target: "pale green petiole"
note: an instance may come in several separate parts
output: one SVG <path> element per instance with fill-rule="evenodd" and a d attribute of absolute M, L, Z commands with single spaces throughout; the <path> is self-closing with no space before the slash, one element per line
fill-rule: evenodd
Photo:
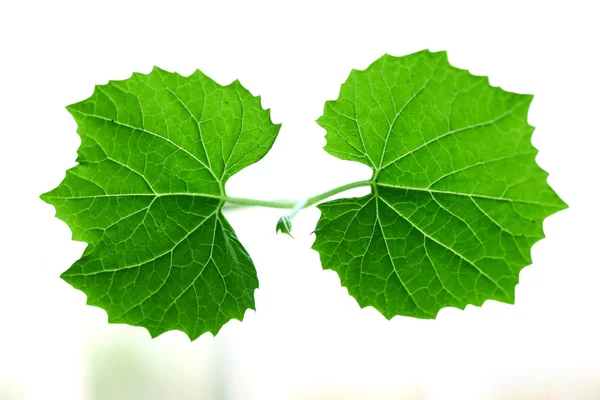
<path fill-rule="evenodd" d="M 289 213 L 280 218 L 276 226 L 276 232 L 281 232 L 291 236 L 292 225 L 291 220 L 299 211 L 315 204 L 339 193 L 355 188 L 367 186 L 371 185 L 372 181 L 358 181 L 352 183 L 346 184 L 309 198 L 297 201 L 293 200 L 260 200 L 243 198 L 231 197 L 226 197 L 226 205 L 245 206 L 260 206 L 265 207 L 291 209 Z"/>
<path fill-rule="evenodd" d="M 303 208 L 306 208 L 337 194 L 354 188 L 370 186 L 372 181 L 366 180 L 364 181 L 359 181 L 347 184 L 330 190 L 301 201 L 293 200 L 263 200 L 233 197 L 225 197 L 226 204 L 248 206 L 258 206 L 272 208 L 290 209 L 295 210 L 294 215 Z"/>

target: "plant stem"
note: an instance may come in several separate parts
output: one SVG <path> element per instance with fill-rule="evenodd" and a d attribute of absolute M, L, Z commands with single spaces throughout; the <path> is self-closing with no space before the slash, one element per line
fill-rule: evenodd
<path fill-rule="evenodd" d="M 351 189 L 361 187 L 369 186 L 373 183 L 369 180 L 365 180 L 363 181 L 359 181 L 340 186 L 336 188 L 330 190 L 307 199 L 305 204 L 303 208 L 308 207 L 328 198 L 334 195 Z"/>
<path fill-rule="evenodd" d="M 311 206 L 336 194 L 355 188 L 369 186 L 371 185 L 371 181 L 366 180 L 364 181 L 359 181 L 340 186 L 302 201 L 290 200 L 263 200 L 233 197 L 226 197 L 225 201 L 229 204 L 248 206 L 257 206 L 273 208 L 289 209 L 293 209 L 295 214 L 301 209 Z"/>

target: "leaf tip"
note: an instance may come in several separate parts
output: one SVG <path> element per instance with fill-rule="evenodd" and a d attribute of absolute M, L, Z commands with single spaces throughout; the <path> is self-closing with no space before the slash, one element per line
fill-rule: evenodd
<path fill-rule="evenodd" d="M 75 114 L 78 109 L 80 102 L 76 102 L 78 103 L 73 103 L 66 106 L 65 107 L 66 110 L 75 118 L 76 118 L 76 114 Z"/>
<path fill-rule="evenodd" d="M 324 128 L 325 128 L 324 125 L 324 120 L 325 114 L 322 115 L 315 120 L 316 123 L 320 126 Z"/>
<path fill-rule="evenodd" d="M 156 75 L 168 73 L 169 72 L 165 70 L 155 65 L 156 66 L 153 66 L 149 74 L 147 75 L 151 75 L 156 74 Z"/>
<path fill-rule="evenodd" d="M 196 68 L 192 73 L 190 76 L 203 78 L 208 77 L 198 68 Z"/>
<path fill-rule="evenodd" d="M 72 286 L 74 286 L 73 283 L 72 275 L 69 273 L 70 269 L 67 270 L 60 274 L 60 277 L 63 281 Z M 88 303 L 87 303 L 85 304 L 90 304 Z"/>
<path fill-rule="evenodd" d="M 571 207 L 570 206 L 570 205 L 560 197 L 557 194 L 558 200 L 558 210 L 557 212 L 565 210 Z"/>
<path fill-rule="evenodd" d="M 49 200 L 49 196 L 52 191 L 48 191 L 50 192 L 46 192 L 39 195 L 39 198 L 43 201 L 48 204 L 51 204 Z"/>

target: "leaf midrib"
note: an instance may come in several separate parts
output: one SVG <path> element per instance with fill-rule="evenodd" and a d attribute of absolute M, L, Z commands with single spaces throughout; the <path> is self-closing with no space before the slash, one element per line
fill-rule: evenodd
<path fill-rule="evenodd" d="M 548 207 L 552 207 L 558 209 L 562 209 L 562 205 L 528 200 L 503 197 L 492 196 L 474 193 L 469 193 L 448 191 L 425 188 L 402 186 L 372 181 L 372 184 L 383 187 L 398 189 L 403 190 L 425 192 L 430 193 L 469 197 L 470 198 L 479 198 L 483 199 L 516 203 L 529 204 Z M 375 192 L 374 196 L 378 196 Z"/>
<path fill-rule="evenodd" d="M 88 195 L 90 196 L 46 196 L 43 198 L 50 199 L 59 199 L 68 200 L 87 199 L 106 198 L 115 197 L 156 197 L 179 196 L 202 197 L 223 201 L 227 201 L 228 197 L 224 196 L 214 195 L 202 193 L 180 192 L 169 192 L 167 193 L 138 193 L 116 194 Z"/>
<path fill-rule="evenodd" d="M 124 123 L 117 120 L 94 114 L 86 113 L 76 109 L 71 109 L 69 110 L 85 116 L 102 120 L 118 125 L 131 129 L 140 131 L 153 136 L 160 138 L 173 146 L 177 149 L 182 151 L 191 157 L 210 173 L 214 177 L 215 181 L 219 186 L 221 192 L 225 191 L 222 182 L 216 175 L 212 168 L 195 155 L 193 153 L 164 136 L 148 130 L 144 128 Z M 202 142 L 202 143 L 204 147 L 204 143 Z"/>

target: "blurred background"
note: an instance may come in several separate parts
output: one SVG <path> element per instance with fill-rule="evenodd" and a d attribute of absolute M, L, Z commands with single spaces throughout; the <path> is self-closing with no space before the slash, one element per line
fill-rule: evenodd
<path fill-rule="evenodd" d="M 567 399 L 600 399 L 600 263 L 598 255 L 600 215 L 598 211 L 600 72 L 597 39 L 600 33 L 594 2 L 476 1 L 432 2 L 375 1 L 267 2 L 37 1 L 1 3 L 0 9 L 0 399 L 15 399 L 214 399 L 218 400 L 321 399 Z M 261 287 L 255 292 L 257 312 L 247 311 L 243 322 L 230 321 L 215 338 L 207 333 L 192 343 L 182 332 L 169 332 L 153 340 L 143 328 L 108 324 L 105 311 L 85 305 L 85 296 L 58 278 L 81 255 L 85 244 L 71 241 L 70 230 L 38 196 L 61 182 L 66 169 L 74 165 L 79 140 L 74 122 L 63 106 L 90 97 L 95 84 L 129 77 L 133 71 L 148 73 L 154 65 L 186 75 L 198 68 L 223 85 L 237 78 L 271 110 L 274 122 L 284 123 L 273 149 L 263 160 L 233 177 L 226 186 L 229 195 L 260 198 L 303 198 L 371 175 L 366 167 L 337 159 L 322 151 L 325 132 L 314 122 L 321 114 L 325 100 L 335 99 L 351 68 L 363 69 L 384 53 L 403 55 L 426 48 L 448 51 L 451 64 L 491 78 L 491 83 L 510 91 L 535 94 L 529 122 L 537 128 L 532 141 L 539 150 L 538 163 L 550 173 L 549 183 L 571 207 L 544 221 L 545 239 L 533 246 L 533 265 L 522 270 L 514 306 L 488 301 L 481 308 L 443 309 L 435 321 L 398 317 L 388 321 L 372 308 L 361 309 L 332 271 L 322 271 L 317 253 L 310 249 L 319 212 L 315 208 L 303 211 L 294 219 L 294 239 L 275 234 L 275 224 L 282 211 L 256 208 L 232 210 L 227 216 L 256 265 Z"/>

